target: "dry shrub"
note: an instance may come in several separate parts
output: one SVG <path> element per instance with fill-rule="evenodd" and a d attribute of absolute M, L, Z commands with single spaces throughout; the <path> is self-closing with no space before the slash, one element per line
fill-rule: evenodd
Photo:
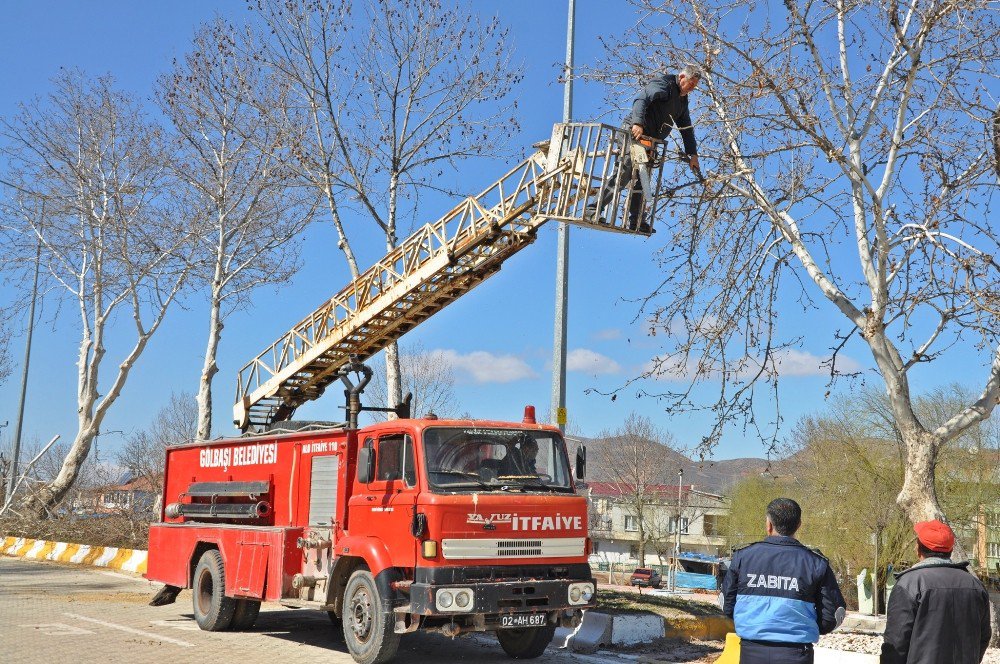
<path fill-rule="evenodd" d="M 72 515 L 53 517 L 42 520 L 11 515 L 0 518 L 0 537 L 9 536 L 63 542 L 136 549 L 147 549 L 148 540 L 149 520 L 132 515 L 114 514 L 88 516 Z"/>

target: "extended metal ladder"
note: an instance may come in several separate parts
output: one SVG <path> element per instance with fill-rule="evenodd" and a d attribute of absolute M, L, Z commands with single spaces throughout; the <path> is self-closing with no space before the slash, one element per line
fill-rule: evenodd
<path fill-rule="evenodd" d="M 320 396 L 353 354 L 368 358 L 499 270 L 504 261 L 534 241 L 538 228 L 551 219 L 608 231 L 648 236 L 652 232 L 662 175 L 663 143 L 653 145 L 653 159 L 644 169 L 633 168 L 625 180 L 616 176 L 619 164 L 631 153 L 634 163 L 642 160 L 642 152 L 625 130 L 598 123 L 563 123 L 555 125 L 550 141 L 535 144 L 536 152 L 479 195 L 467 198 L 439 220 L 425 225 L 243 367 L 238 376 L 234 423 L 243 430 L 289 419 L 299 405 Z M 628 203 L 635 180 L 651 177 L 640 210 L 642 225 L 629 222 Z M 593 212 L 602 200 L 610 201 L 598 215 Z"/>

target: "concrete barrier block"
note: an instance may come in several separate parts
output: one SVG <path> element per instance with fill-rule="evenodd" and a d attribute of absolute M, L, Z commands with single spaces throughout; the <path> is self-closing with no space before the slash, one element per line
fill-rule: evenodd
<path fill-rule="evenodd" d="M 611 643 L 617 645 L 630 645 L 647 642 L 664 636 L 664 620 L 660 615 L 638 614 L 620 615 L 613 616 Z"/>
<path fill-rule="evenodd" d="M 574 630 L 558 630 L 554 641 L 562 647 L 580 653 L 594 653 L 600 647 L 611 643 L 613 616 L 593 611 L 586 611 L 579 627 Z"/>

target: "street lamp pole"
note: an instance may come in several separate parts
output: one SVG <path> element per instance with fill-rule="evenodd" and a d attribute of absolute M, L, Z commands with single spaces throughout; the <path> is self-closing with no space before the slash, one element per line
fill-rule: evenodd
<path fill-rule="evenodd" d="M 32 294 L 29 312 L 28 325 L 19 404 L 18 415 L 15 429 L 11 463 L 6 495 L 8 500 L 12 499 L 17 483 L 18 468 L 28 375 L 34 323 L 40 260 L 41 240 L 38 240 L 36 251 L 36 258 Z"/>
<path fill-rule="evenodd" d="M 566 222 L 560 222 L 558 228 L 557 268 L 556 285 L 551 412 L 560 430 L 565 431 L 567 422 L 566 403 L 567 324 L 568 296 L 569 227 Z M 570 122 L 572 115 L 572 74 L 574 55 L 575 0 L 568 0 L 567 38 L 564 95 L 563 122 Z"/>

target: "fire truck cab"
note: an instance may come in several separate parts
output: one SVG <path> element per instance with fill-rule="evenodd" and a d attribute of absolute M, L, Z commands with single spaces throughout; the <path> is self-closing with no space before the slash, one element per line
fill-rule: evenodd
<path fill-rule="evenodd" d="M 577 495 L 565 443 L 557 428 L 536 424 L 530 406 L 523 422 L 422 419 L 396 419 L 359 429 L 348 426 L 286 433 L 274 432 L 168 448 L 161 522 L 151 525 L 147 578 L 166 584 L 153 603 L 171 603 L 182 588 L 192 588 L 194 616 L 203 630 L 241 630 L 254 625 L 262 600 L 328 612 L 356 662 L 371 664 L 392 659 L 402 634 L 424 628 L 453 636 L 472 631 L 495 631 L 502 648 L 513 658 L 539 657 L 558 627 L 579 625 L 583 610 L 595 606 L 595 585 L 588 562 L 586 498 Z M 576 477 L 584 476 L 585 454 L 576 457 Z"/>

